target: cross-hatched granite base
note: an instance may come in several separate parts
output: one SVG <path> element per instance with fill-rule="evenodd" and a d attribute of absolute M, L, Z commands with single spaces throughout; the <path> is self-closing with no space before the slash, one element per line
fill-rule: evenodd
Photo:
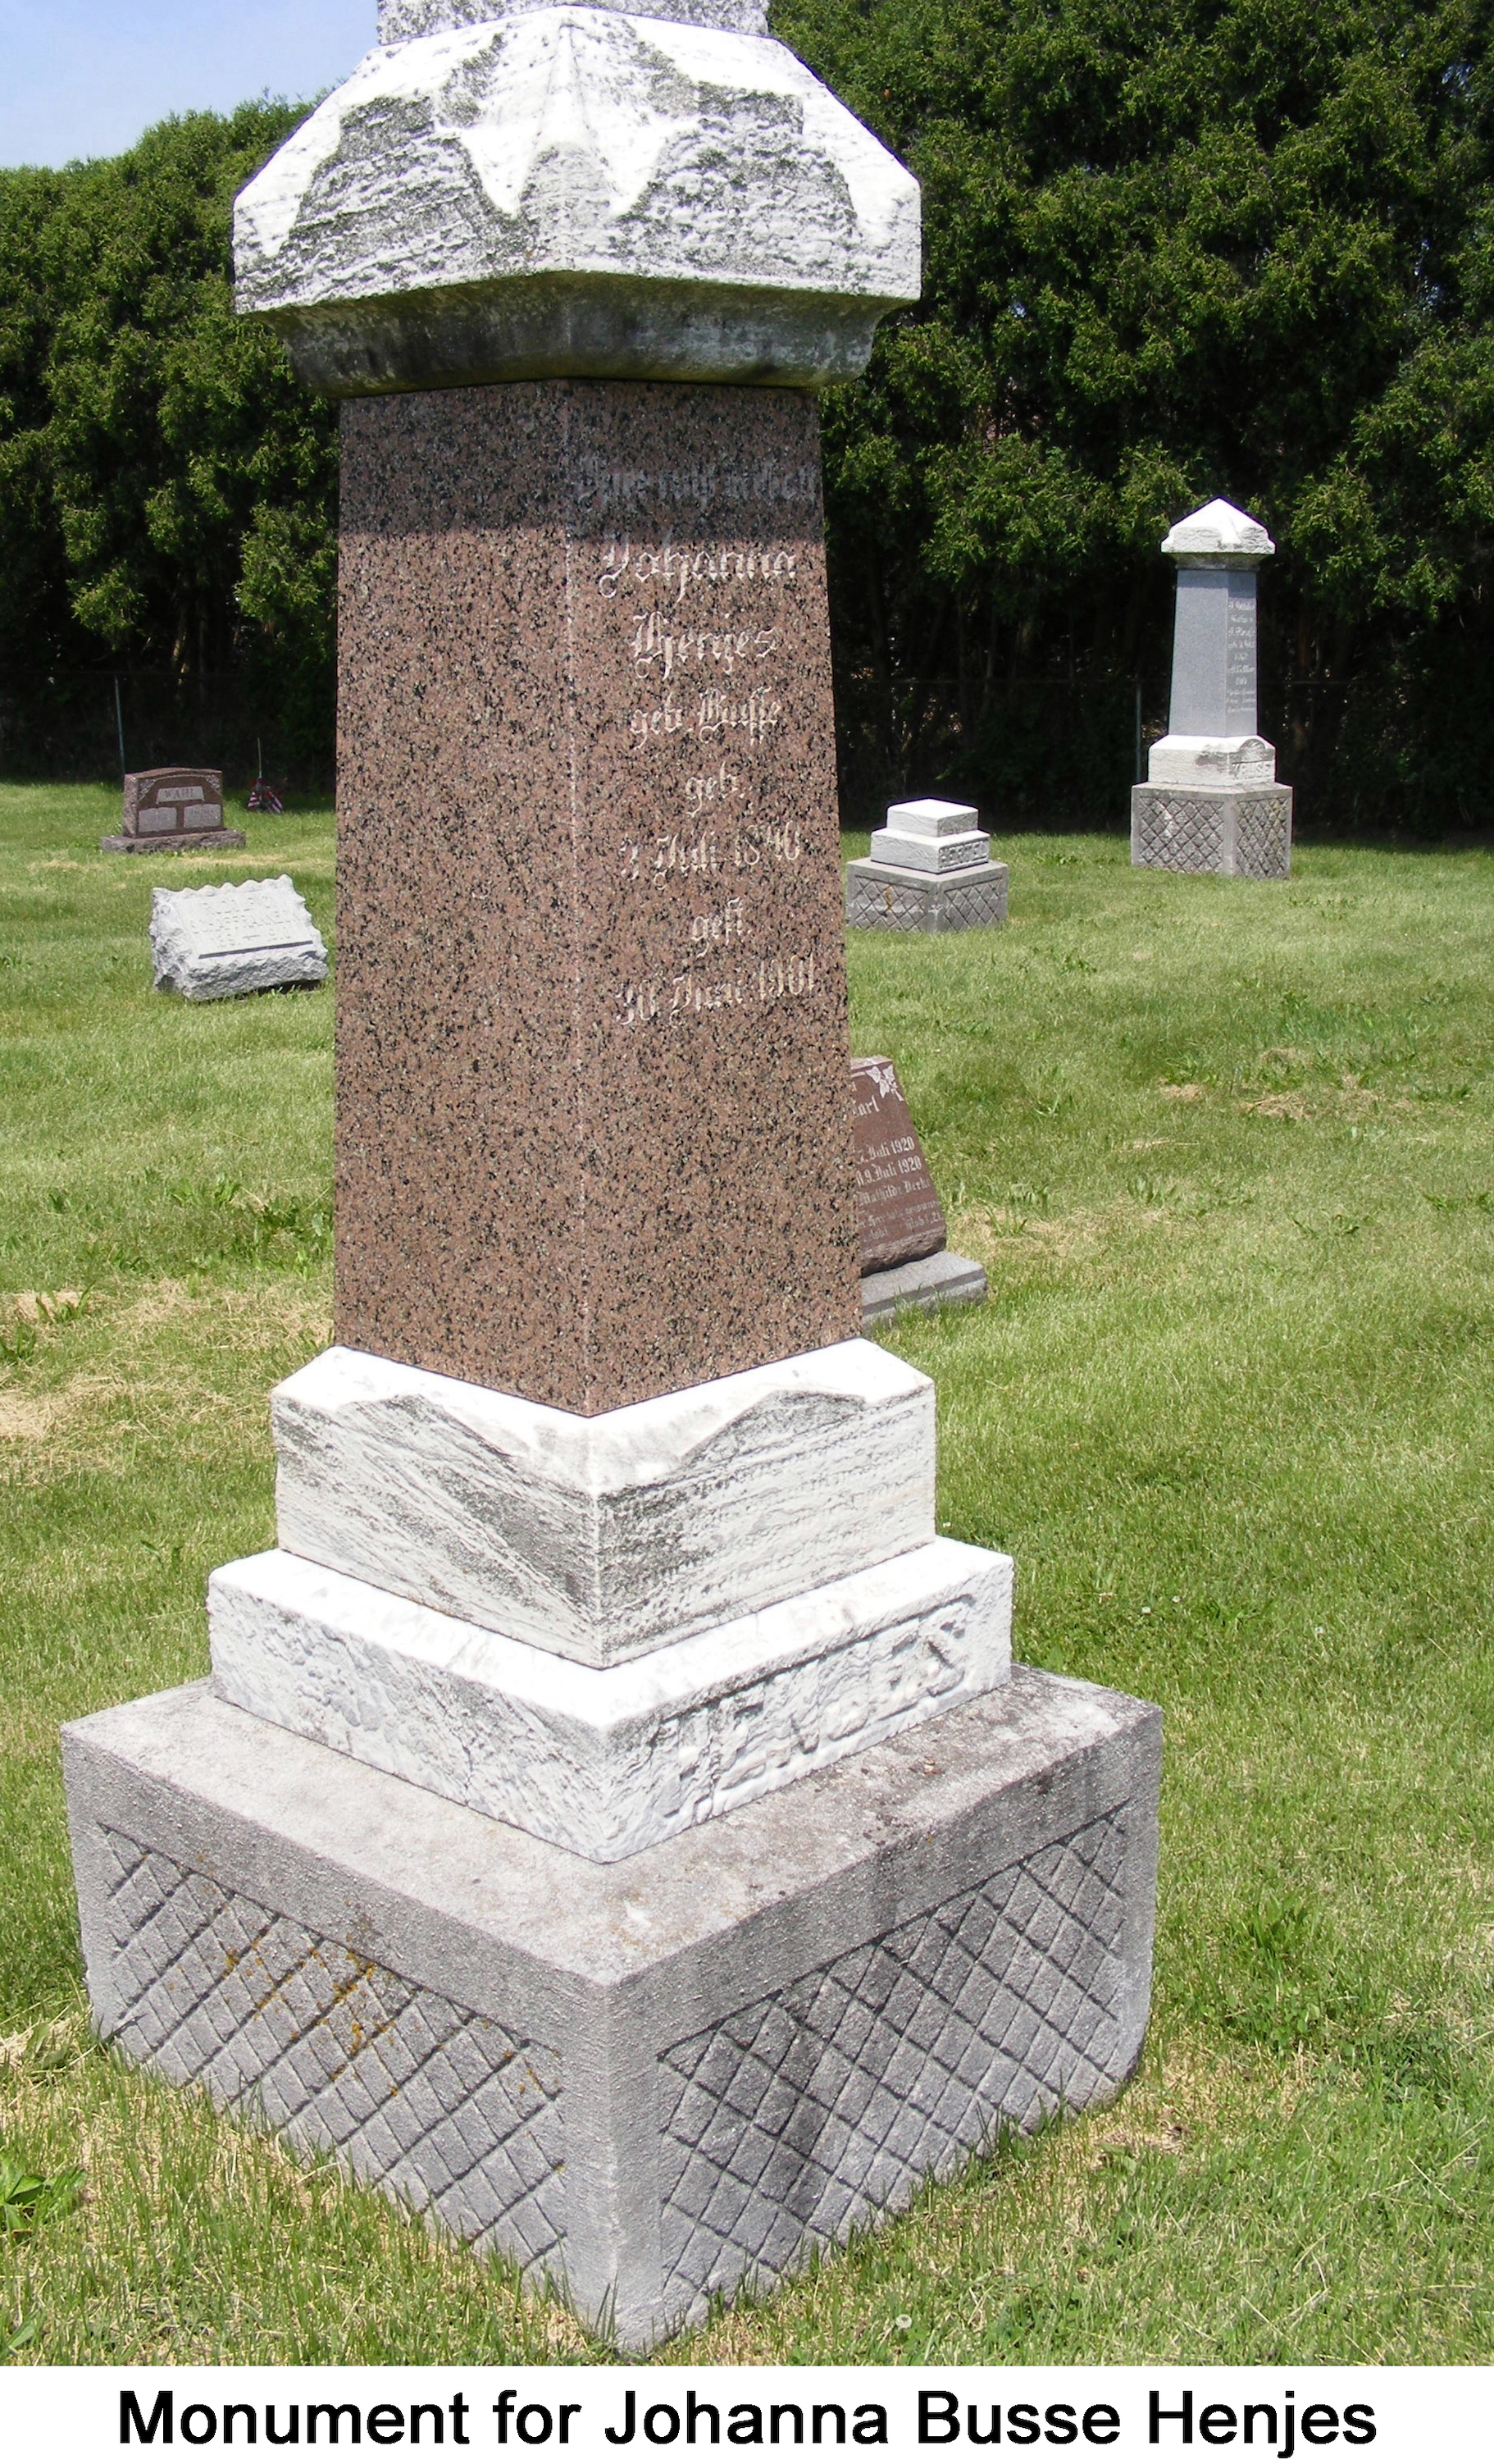
<path fill-rule="evenodd" d="M 1135 784 L 1131 792 L 1131 864 L 1193 873 L 1212 873 L 1264 880 L 1289 878 L 1293 791 L 1286 786 L 1232 790 Z"/>
<path fill-rule="evenodd" d="M 942 877 L 861 858 L 846 868 L 846 921 L 848 927 L 916 933 L 944 933 L 1004 924 L 1007 915 L 1008 868 L 1002 863 L 988 863 Z"/>
<path fill-rule="evenodd" d="M 1007 1687 L 889 1744 L 611 1867 L 596 1864 L 251 1717 L 198 1685 L 94 1716 L 66 1732 L 67 1783 L 90 1993 L 99 2028 L 144 2064 L 265 2119 L 468 2237 L 510 2255 L 638 2350 L 749 2278 L 764 2285 L 1014 2127 L 1113 2095 L 1139 2057 L 1150 1995 L 1161 1716 L 1130 1699 L 1022 1668 Z"/>

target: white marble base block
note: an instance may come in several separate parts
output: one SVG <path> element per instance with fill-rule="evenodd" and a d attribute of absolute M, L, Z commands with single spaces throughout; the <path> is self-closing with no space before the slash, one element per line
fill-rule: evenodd
<path fill-rule="evenodd" d="M 670 1645 L 618 1668 L 594 1670 L 275 1551 L 218 1570 L 209 1589 L 216 1689 L 243 1710 L 595 1861 L 615 1862 L 986 1693 L 1010 1676 L 1012 1560 L 941 1539 L 887 1563 Z"/>
<path fill-rule="evenodd" d="M 588 1419 L 338 1347 L 280 1385 L 274 1397 L 279 1545 L 297 1555 L 590 1666 L 604 1667 L 916 1548 L 934 1537 L 934 1391 L 930 1380 L 871 1343 L 855 1340 Z"/>
<path fill-rule="evenodd" d="M 876 863 L 942 875 L 987 864 L 991 843 L 988 834 L 975 830 L 944 837 L 913 837 L 885 827 L 870 834 L 869 858 Z"/>
<path fill-rule="evenodd" d="M 1149 752 L 1148 781 L 1153 785 L 1227 788 L 1267 787 L 1276 783 L 1276 749 L 1258 735 L 1232 737 L 1170 735 L 1153 743 Z"/>

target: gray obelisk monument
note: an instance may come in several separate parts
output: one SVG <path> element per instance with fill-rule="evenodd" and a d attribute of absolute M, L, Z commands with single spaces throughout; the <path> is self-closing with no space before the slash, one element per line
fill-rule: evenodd
<path fill-rule="evenodd" d="M 755 0 L 692 0 L 650 19 L 578 6 L 484 13 L 484 0 L 385 0 L 380 45 L 244 192 L 236 230 L 242 305 L 279 328 L 305 381 L 341 398 L 336 1342 L 274 1397 L 278 1546 L 211 1578 L 212 1680 L 80 1722 L 65 1750 L 89 1989 L 99 2027 L 140 2061 L 254 2113 L 549 2280 L 634 2348 L 954 2169 L 996 2133 L 1112 2094 L 1138 2058 L 1150 1992 L 1160 1718 L 1149 1705 L 1011 1663 L 1011 1560 L 937 1536 L 931 1383 L 861 1337 L 842 911 L 815 388 L 863 366 L 879 317 L 919 291 L 917 185 L 767 31 Z"/>
<path fill-rule="evenodd" d="M 1263 525 L 1223 499 L 1216 499 L 1172 527 L 1162 544 L 1176 565 L 1175 637 L 1168 734 L 1150 749 L 1148 781 L 1131 789 L 1132 863 L 1182 871 L 1285 878 L 1290 867 L 1292 790 L 1276 781 L 1275 749 L 1257 734 L 1257 586 L 1259 566 L 1276 551 Z"/>

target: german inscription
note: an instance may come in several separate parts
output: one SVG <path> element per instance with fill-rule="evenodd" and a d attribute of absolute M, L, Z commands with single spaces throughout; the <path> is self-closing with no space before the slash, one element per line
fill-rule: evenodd
<path fill-rule="evenodd" d="M 662 945 L 660 965 L 618 983 L 614 1015 L 621 1029 L 679 1028 L 728 1012 L 744 1015 L 812 999 L 824 983 L 824 952 L 783 925 L 784 901 L 771 893 L 804 859 L 803 832 L 785 806 L 776 750 L 804 661 L 813 616 L 801 603 L 802 549 L 774 536 L 772 520 L 755 534 L 755 515 L 796 504 L 819 511 L 818 472 L 712 466 L 651 473 L 583 467 L 576 483 L 583 503 L 627 518 L 594 540 L 577 540 L 572 572 L 604 616 L 609 665 L 632 684 L 619 725 L 628 784 L 627 816 L 636 825 L 618 841 L 618 877 L 650 911 L 636 916 L 629 938 Z"/>
<path fill-rule="evenodd" d="M 1254 734 L 1257 726 L 1257 605 L 1255 573 L 1230 573 L 1225 654 L 1225 733 L 1244 735 Z"/>

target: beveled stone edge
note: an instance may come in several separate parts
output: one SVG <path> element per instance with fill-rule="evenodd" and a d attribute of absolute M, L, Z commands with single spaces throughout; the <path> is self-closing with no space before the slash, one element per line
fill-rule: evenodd
<path fill-rule="evenodd" d="M 614 1863 L 959 1706 L 1008 1682 L 1014 1570 L 1010 1557 L 938 1538 L 919 1549 L 606 1669 L 584 1666 L 275 1550 L 216 1570 L 209 1583 L 214 1688 L 245 1712 L 597 1862 Z M 715 1714 L 738 1723 L 766 1690 L 816 1662 L 865 1653 L 861 1726 L 820 1733 L 803 1751 L 801 1705 L 764 1714 L 758 1725 L 762 1765 L 705 1814 L 670 1775 L 681 1723 Z M 964 1630 L 945 1657 L 948 1683 L 895 1705 L 886 1705 L 885 1683 L 914 1625 L 929 1631 L 962 1610 Z M 347 1705 L 363 1708 L 391 1678 L 402 1693 L 382 1721 L 349 1717 Z M 538 1758 L 553 1775 L 548 1790 L 525 1783 Z M 284 1649 L 287 1637 L 299 1640 L 298 1661 Z M 317 1667 L 311 1688 L 299 1673 Z"/>
<path fill-rule="evenodd" d="M 977 1262 L 946 1249 L 862 1277 L 864 1326 L 893 1323 L 901 1309 L 912 1309 L 930 1313 L 943 1307 L 981 1305 L 989 1296 L 987 1270 Z"/>
<path fill-rule="evenodd" d="M 862 1336 L 588 1418 L 349 1349 L 334 1346 L 273 1393 L 278 1543 L 296 1556 L 592 1667 L 613 1665 L 867 1569 L 934 1539 L 935 1431 L 934 1386 L 919 1372 Z"/>
<path fill-rule="evenodd" d="M 1279 780 L 1256 781 L 1237 781 L 1226 783 L 1155 781 L 1134 781 L 1131 788 L 1132 810 L 1138 796 L 1160 801 L 1200 801 L 1216 804 L 1236 803 L 1263 800 L 1291 800 L 1294 794 L 1293 786 Z"/>
<path fill-rule="evenodd" d="M 379 0 L 377 43 L 385 49 L 439 32 L 453 31 L 474 24 L 502 23 L 555 4 L 553 0 L 478 0 L 471 11 L 442 5 L 440 0 Z M 771 37 L 764 0 L 665 0 L 667 5 L 618 9 L 616 0 L 572 0 L 572 5 L 608 9 L 626 15 L 764 38 Z"/>
<path fill-rule="evenodd" d="M 205 1680 L 82 1717 L 62 1728 L 64 1764 L 101 1759 L 143 1783 L 170 1790 L 178 1809 L 166 1847 L 304 1923 L 327 1923 L 303 1892 L 290 1901 L 243 1851 L 254 1841 L 282 1842 L 302 1859 L 313 1889 L 370 1885 L 382 1896 L 382 1922 L 361 1919 L 357 1940 L 374 1957 L 418 1983 L 429 1980 L 428 1926 L 460 1933 L 467 1947 L 457 1991 L 478 2013 L 502 2019 L 513 1981 L 528 1996 L 546 1979 L 542 2035 L 577 2022 L 599 1994 L 646 1995 L 652 2039 L 660 2051 L 688 2030 L 692 1991 L 680 1972 L 682 1957 L 731 1961 L 742 1927 L 771 1925 L 784 1899 L 806 1899 L 807 1933 L 763 1970 L 763 1991 L 808 1969 L 838 1921 L 827 1902 L 837 1886 L 872 1874 L 890 1853 L 909 1860 L 892 1921 L 934 1907 L 948 1894 L 948 1867 L 932 1847 L 954 1828 L 970 1879 L 984 1879 L 1076 1824 L 1132 1797 L 1131 1788 L 1103 1769 L 1116 1749 L 1148 1766 L 1153 1831 L 1163 1714 L 1140 1699 L 1014 1662 L 1010 1683 L 931 1723 L 613 1866 L 600 1865 L 262 1722 L 218 1698 Z M 993 1797 L 1021 1798 L 1021 1822 L 992 1858 L 987 1810 Z M 553 1919 L 537 1933 L 534 1909 L 553 1899 Z M 1059 1773 L 1075 1784 L 1080 1804 L 1066 1803 Z"/>
<path fill-rule="evenodd" d="M 967 888 L 974 884 L 994 887 L 993 876 L 1005 883 L 1009 878 L 1009 866 L 1005 861 L 994 859 L 983 865 L 968 867 L 945 875 L 886 864 L 869 857 L 848 860 L 846 873 L 860 880 L 888 880 L 906 887 L 934 890 L 955 887 Z"/>
<path fill-rule="evenodd" d="M 555 271 L 308 305 L 258 305 L 241 286 L 237 313 L 270 325 L 286 343 L 297 374 L 312 391 L 339 399 L 562 377 L 819 389 L 861 375 L 881 319 L 917 295 L 873 296 L 611 274 Z"/>
<path fill-rule="evenodd" d="M 858 1336 L 588 1417 L 346 1346 L 333 1344 L 275 1386 L 271 1395 L 272 1422 L 286 1404 L 328 1412 L 413 1395 L 428 1400 L 509 1456 L 534 1477 L 593 1502 L 682 1475 L 698 1453 L 756 1410 L 780 1397 L 824 1397 L 872 1409 L 921 1398 L 932 1410 L 934 1384 L 922 1372 Z M 348 1388 L 342 1400 L 333 1400 L 344 1379 Z"/>

